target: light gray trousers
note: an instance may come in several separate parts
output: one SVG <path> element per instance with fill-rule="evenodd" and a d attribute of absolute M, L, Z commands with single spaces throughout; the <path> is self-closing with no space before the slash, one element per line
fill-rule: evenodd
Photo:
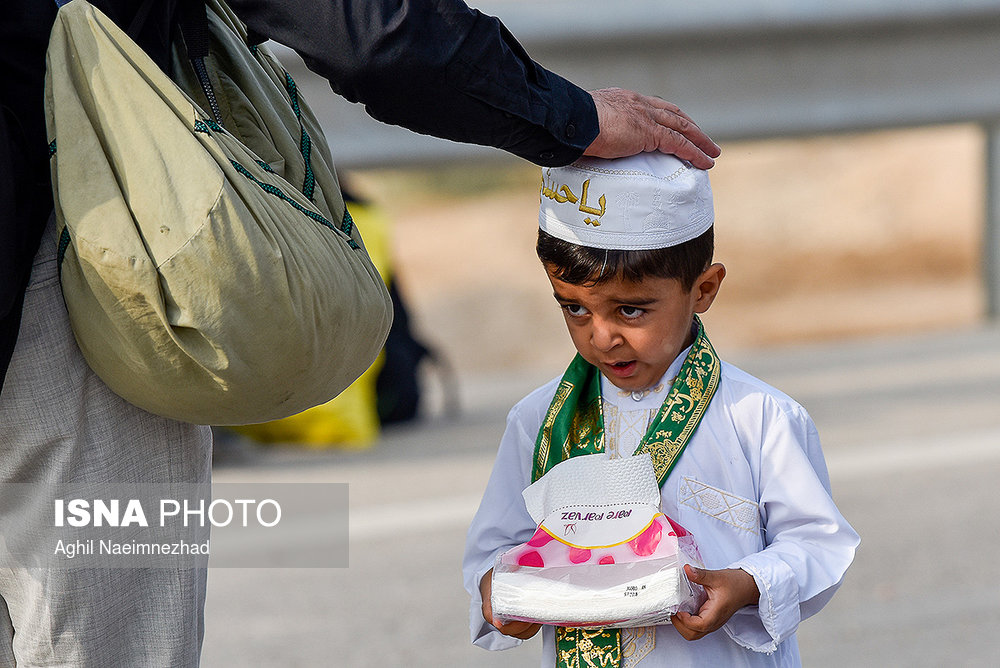
<path fill-rule="evenodd" d="M 55 483 L 121 483 L 210 482 L 211 438 L 209 429 L 157 417 L 138 409 L 111 392 L 86 364 L 72 335 L 57 275 L 54 225 L 51 221 L 34 264 L 25 303 L 19 338 L 0 398 L 0 483 L 33 483 L 30 488 L 43 495 Z M 78 668 L 197 667 L 203 634 L 206 575 L 205 569 L 49 569 L 0 567 L 0 666 L 54 666 Z"/>

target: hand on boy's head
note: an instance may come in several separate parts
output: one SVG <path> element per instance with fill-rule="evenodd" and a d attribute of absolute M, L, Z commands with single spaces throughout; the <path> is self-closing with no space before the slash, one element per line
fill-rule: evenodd
<path fill-rule="evenodd" d="M 696 615 L 680 612 L 672 616 L 671 623 L 686 640 L 697 640 L 722 627 L 740 608 L 758 603 L 759 592 L 753 577 L 745 571 L 737 569 L 710 570 L 693 568 L 689 565 L 685 565 L 685 571 L 690 581 L 701 585 L 705 588 L 708 598 Z"/>
<path fill-rule="evenodd" d="M 482 613 L 485 620 L 503 634 L 524 640 L 531 638 L 540 630 L 542 625 L 519 621 L 504 622 L 494 617 L 492 613 L 491 600 L 492 576 L 493 569 L 490 569 L 482 578 L 480 584 L 480 590 L 482 598 Z"/>
<path fill-rule="evenodd" d="M 697 168 L 708 169 L 714 165 L 714 158 L 721 154 L 721 149 L 683 112 L 675 105 L 660 98 L 647 96 L 619 88 L 608 88 L 591 92 L 597 110 L 599 122 L 599 135 L 585 151 L 585 155 L 604 158 L 626 157 L 644 152 L 658 151 L 674 155 L 690 162 Z"/>

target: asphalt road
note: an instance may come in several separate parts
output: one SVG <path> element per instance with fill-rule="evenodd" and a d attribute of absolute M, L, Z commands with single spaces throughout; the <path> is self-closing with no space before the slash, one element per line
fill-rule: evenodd
<path fill-rule="evenodd" d="M 805 666 L 996 666 L 1000 658 L 1000 496 L 1000 328 L 986 328 L 829 345 L 797 347 L 738 355 L 730 360 L 790 394 L 807 407 L 820 428 L 838 505 L 862 536 L 862 546 L 842 588 L 828 608 L 801 626 L 799 636 Z M 237 461 L 217 468 L 216 481 L 346 482 L 350 484 L 350 567 L 337 569 L 211 568 L 203 658 L 206 668 L 238 666 L 471 667 L 538 665 L 538 640 L 511 651 L 492 653 L 470 646 L 467 629 L 468 602 L 461 585 L 460 563 L 466 526 L 476 508 L 511 403 L 543 380 L 522 373 L 463 382 L 464 411 L 458 420 L 433 419 L 413 427 L 386 431 L 375 448 L 362 452 L 310 451 L 281 448 L 247 452 Z M 307 539 L 288 549 L 312 549 Z"/>

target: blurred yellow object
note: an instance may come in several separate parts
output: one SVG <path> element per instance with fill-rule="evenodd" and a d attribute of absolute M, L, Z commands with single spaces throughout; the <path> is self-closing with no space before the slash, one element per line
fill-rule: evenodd
<path fill-rule="evenodd" d="M 294 443 L 316 448 L 336 447 L 340 448 L 363 449 L 373 444 L 379 434 L 379 424 L 376 408 L 375 381 L 385 355 L 379 355 L 378 359 L 365 373 L 340 395 L 328 402 L 284 419 L 261 424 L 236 427 L 230 429 L 257 441 L 269 443 Z"/>
<path fill-rule="evenodd" d="M 384 360 L 384 350 L 367 371 L 343 392 L 331 401 L 286 418 L 266 423 L 236 427 L 230 429 L 254 440 L 267 443 L 294 443 L 316 448 L 336 448 L 363 449 L 372 445 L 378 437 L 380 426 L 376 406 L 375 382 Z M 348 202 L 351 216 L 363 236 L 365 248 L 383 280 L 388 285 L 390 277 L 390 232 L 388 219 L 375 207 L 357 202 Z"/>

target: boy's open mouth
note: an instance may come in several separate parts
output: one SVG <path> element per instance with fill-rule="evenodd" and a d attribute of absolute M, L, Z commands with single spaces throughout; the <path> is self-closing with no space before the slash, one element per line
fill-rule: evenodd
<path fill-rule="evenodd" d="M 627 376 L 634 370 L 636 363 L 634 360 L 631 361 L 616 362 L 609 365 L 612 372 L 618 376 Z"/>

